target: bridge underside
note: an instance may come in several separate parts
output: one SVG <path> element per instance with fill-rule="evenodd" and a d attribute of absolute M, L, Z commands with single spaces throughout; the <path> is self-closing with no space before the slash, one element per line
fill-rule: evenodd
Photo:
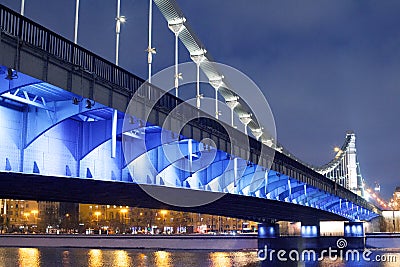
<path fill-rule="evenodd" d="M 145 124 L 131 116 L 127 123 L 129 129 L 122 129 L 124 114 L 98 103 L 92 108 L 85 107 L 83 100 L 76 104 L 71 99 L 78 96 L 19 72 L 18 78 L 10 81 L 4 78 L 0 80 L 11 84 L 0 87 L 4 90 L 0 96 L 4 99 L 0 103 L 0 125 L 3 130 L 0 135 L 3 141 L 0 145 L 0 159 L 4 164 L 0 165 L 0 170 L 8 173 L 1 182 L 10 186 L 2 186 L 1 197 L 10 198 L 53 200 L 57 201 L 111 203 L 139 206 L 157 208 L 169 208 L 238 217 L 259 221 L 268 219 L 291 220 L 302 218 L 309 220 L 318 216 L 324 219 L 368 220 L 375 215 L 367 210 L 324 190 L 330 188 L 329 184 L 322 189 L 312 182 L 294 178 L 287 175 L 276 165 L 277 170 L 270 170 L 226 152 L 183 135 L 170 132 L 166 135 L 169 140 L 165 149 L 160 141 L 164 130 L 160 126 Z M 176 187 L 171 194 L 180 196 L 185 192 L 190 192 L 186 199 L 192 204 L 196 193 L 200 194 L 197 198 L 204 199 L 209 194 L 230 193 L 219 202 L 194 209 L 169 207 L 151 198 L 141 190 L 140 186 L 151 189 L 158 188 L 168 191 Z M 65 195 L 58 193 L 51 197 L 53 192 L 59 192 L 52 185 L 56 185 L 67 191 Z M 99 185 L 103 187 L 117 188 L 113 191 L 90 189 Z M 96 192 L 96 196 L 102 196 L 106 191 L 107 197 L 90 198 L 87 192 Z M 37 189 L 36 193 L 32 195 L 34 191 L 26 190 L 25 186 Z M 16 181 L 8 183 L 10 177 L 19 177 Z M 33 173 L 33 176 L 24 176 L 16 173 Z M 67 188 L 84 188 L 87 190 L 75 191 Z M 1 68 L 5 77 L 8 68 Z M 216 144 L 223 144 L 224 140 L 216 140 Z M 167 203 L 188 203 L 184 201 L 171 202 Z M 123 155 L 122 149 L 131 153 Z M 44 179 L 47 183 L 38 183 Z M 162 192 L 154 195 L 166 195 Z M 62 179 L 57 177 L 71 177 Z"/>
<path fill-rule="evenodd" d="M 204 194 L 221 195 L 221 193 L 200 191 L 196 190 L 148 185 L 140 185 L 132 183 L 101 181 L 90 179 L 86 179 L 59 177 L 30 174 L 4 172 L 0 172 L 0 196 L 7 198 L 19 198 L 46 201 L 52 201 L 105 204 L 126 205 L 134 207 L 152 208 L 159 209 L 167 209 L 233 217 L 261 222 L 273 219 L 280 220 L 303 221 L 334 220 L 346 220 L 344 217 L 328 212 L 294 204 L 273 200 L 230 194 L 222 194 L 222 197 L 211 203 L 205 205 L 194 207 L 179 207 L 166 204 L 155 199 L 149 195 L 142 189 L 157 191 L 182 198 L 188 197 L 195 198 L 200 196 L 204 198 Z"/>

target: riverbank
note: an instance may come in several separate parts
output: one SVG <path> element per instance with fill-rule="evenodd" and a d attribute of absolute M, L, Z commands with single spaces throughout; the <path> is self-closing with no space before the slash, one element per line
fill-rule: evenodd
<path fill-rule="evenodd" d="M 237 236 L 225 235 L 221 236 L 215 235 L 53 235 L 35 234 L 29 235 L 25 234 L 2 234 L 0 237 L 0 247 L 46 247 L 75 248 L 132 249 L 165 249 L 188 250 L 209 250 L 222 251 L 245 250 L 255 250 L 258 246 L 258 239 L 256 235 L 235 235 Z M 365 247 L 375 249 L 396 249 L 400 248 L 400 234 L 380 233 L 375 234 L 367 234 L 365 238 Z M 300 237 L 281 237 L 277 239 L 270 239 L 269 242 L 273 242 L 267 247 L 275 248 L 273 247 L 295 248 L 312 246 L 315 242 L 309 238 L 305 240 Z M 320 237 L 318 243 L 318 247 L 327 247 L 331 246 L 335 247 L 338 239 L 344 237 Z M 350 246 L 351 242 L 351 238 L 345 238 Z"/>
<path fill-rule="evenodd" d="M 141 236 L 135 235 L 38 235 L 25 235 L 8 234 L 0 236 L 0 247 L 54 247 L 77 248 L 94 248 L 113 249 L 117 248 L 126 249 L 166 249 L 189 250 L 213 250 L 217 251 L 242 250 L 252 250 L 257 249 L 257 236 L 224 236 L 202 235 L 145 235 Z"/>
<path fill-rule="evenodd" d="M 365 245 L 367 248 L 388 249 L 400 249 L 400 234 L 398 233 L 372 233 L 366 235 Z"/>

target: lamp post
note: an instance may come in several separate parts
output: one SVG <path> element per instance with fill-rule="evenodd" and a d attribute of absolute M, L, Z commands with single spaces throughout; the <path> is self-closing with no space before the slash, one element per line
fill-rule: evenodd
<path fill-rule="evenodd" d="M 210 85 L 215 88 L 215 118 L 218 119 L 220 114 L 220 112 L 218 108 L 218 92 L 219 88 L 223 85 L 223 80 L 224 76 L 222 74 L 221 76 L 214 78 L 216 79 L 209 80 Z"/>
<path fill-rule="evenodd" d="M 99 224 L 99 217 L 101 214 L 101 212 L 100 211 L 96 211 L 94 214 L 96 217 L 97 227 Z"/>
<path fill-rule="evenodd" d="M 247 136 L 248 133 L 247 128 L 248 124 L 253 120 L 251 118 L 252 114 L 247 114 L 249 113 L 245 114 L 244 114 L 239 117 L 240 121 L 244 124 L 244 132 Z"/>
<path fill-rule="evenodd" d="M 151 65 L 152 63 L 152 55 L 155 54 L 156 54 L 156 49 L 152 47 L 152 1 L 154 0 L 149 0 L 149 5 L 148 24 L 148 47 L 146 51 L 148 52 L 148 82 L 151 83 L 152 71 Z M 150 92 L 150 86 L 149 88 L 149 92 Z M 150 94 L 149 93 L 149 98 L 150 98 Z"/>
<path fill-rule="evenodd" d="M 126 214 L 128 211 L 128 209 L 124 208 L 120 210 L 122 218 L 124 231 L 125 233 L 126 231 L 125 227 L 126 229 L 125 220 Z"/>
<path fill-rule="evenodd" d="M 23 15 L 24 15 L 25 4 L 25 0 L 21 0 L 21 7 L 20 14 Z"/>
<path fill-rule="evenodd" d="M 184 18 L 175 18 L 168 23 L 168 26 L 175 36 L 175 73 L 174 78 L 175 78 L 174 82 L 175 86 L 175 96 L 178 97 L 179 95 L 178 96 L 179 79 L 182 79 L 182 74 L 178 72 L 178 40 L 179 34 L 184 28 L 184 22 L 187 20 Z"/>
<path fill-rule="evenodd" d="M 229 107 L 231 110 L 231 125 L 233 128 L 237 128 L 236 127 L 234 124 L 234 110 L 239 103 L 239 101 L 238 103 L 239 97 L 237 96 L 235 96 L 230 99 L 226 101 L 226 103 Z"/>
<path fill-rule="evenodd" d="M 65 218 L 66 216 L 65 221 L 66 219 L 65 223 L 65 227 L 68 234 L 69 233 L 70 223 L 69 225 L 70 215 L 68 212 L 66 215 L 65 213 Z"/>
<path fill-rule="evenodd" d="M 26 230 L 28 229 L 28 222 L 30 213 L 26 212 L 24 212 L 25 220 L 25 225 L 27 229 Z"/>
<path fill-rule="evenodd" d="M 161 210 L 160 213 L 162 215 L 163 219 L 163 224 L 164 226 L 163 233 L 165 229 L 166 224 L 165 226 L 166 222 L 165 217 L 167 215 L 168 211 L 166 210 Z"/>
<path fill-rule="evenodd" d="M 74 35 L 74 43 L 77 44 L 78 32 L 78 28 L 79 12 L 79 0 L 76 0 L 75 13 L 75 18 Z"/>
<path fill-rule="evenodd" d="M 115 63 L 118 67 L 119 63 L 119 43 L 120 33 L 121 23 L 127 22 L 126 21 L 126 17 L 120 15 L 120 0 L 117 0 L 117 7 L 116 26 L 116 48 L 115 59 Z"/>
<path fill-rule="evenodd" d="M 199 110 L 200 108 L 200 100 L 202 97 L 202 95 L 200 93 L 200 64 L 206 59 L 205 54 L 207 52 L 205 49 L 201 49 L 197 51 L 196 51 L 191 54 L 191 59 L 195 62 L 196 66 L 196 74 L 197 78 L 196 87 L 196 106 Z"/>
<path fill-rule="evenodd" d="M 35 225 L 37 225 L 37 218 L 38 210 L 33 210 L 30 212 L 34 215 Z"/>

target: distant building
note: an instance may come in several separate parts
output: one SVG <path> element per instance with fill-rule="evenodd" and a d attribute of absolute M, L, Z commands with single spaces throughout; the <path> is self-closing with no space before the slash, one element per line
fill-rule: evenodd
<path fill-rule="evenodd" d="M 73 203 L 59 202 L 39 201 L 39 215 L 41 219 L 40 222 L 39 227 L 41 231 L 51 232 L 59 230 L 66 232 L 70 229 L 75 229 L 78 227 L 79 215 L 79 204 Z"/>
<path fill-rule="evenodd" d="M 204 233 L 215 232 L 226 233 L 239 231 L 242 232 L 253 232 L 258 228 L 256 223 L 239 219 L 220 216 L 167 210 L 161 210 L 115 205 L 81 204 L 43 201 L 30 201 L 7 199 L 0 199 L 0 232 L 32 232 L 55 233 L 71 233 L 77 231 L 81 233 L 96 233 L 100 231 L 103 233 L 114 234 L 124 233 L 143 234 L 150 233 L 154 234 L 161 233 L 173 234 L 182 233 Z"/>
<path fill-rule="evenodd" d="M 181 233 L 195 233 L 243 231 L 244 229 L 249 232 L 256 230 L 256 224 L 239 219 L 213 215 L 165 210 L 160 210 L 140 208 L 134 208 L 126 206 L 110 205 L 84 204 L 79 204 L 80 224 L 86 231 L 99 230 L 105 231 L 111 234 L 124 232 L 135 233 L 168 233 L 172 234 Z"/>
<path fill-rule="evenodd" d="M 31 201 L 8 199 L 0 199 L 0 206 L 1 214 L 0 227 L 1 231 L 18 231 L 23 232 L 30 227 L 36 227 L 38 222 L 39 210 L 37 201 Z"/>
<path fill-rule="evenodd" d="M 47 232 L 51 229 L 70 228 L 77 228 L 79 215 L 78 204 L 72 203 L 37 201 L 32 201 L 8 199 L 0 199 L 0 231 L 7 232 Z"/>

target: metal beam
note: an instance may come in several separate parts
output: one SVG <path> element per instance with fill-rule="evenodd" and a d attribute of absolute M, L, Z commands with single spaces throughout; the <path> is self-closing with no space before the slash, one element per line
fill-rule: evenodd
<path fill-rule="evenodd" d="M 46 104 L 41 97 L 43 103 L 36 102 L 36 101 L 38 97 L 36 96 L 31 100 L 29 96 L 27 95 L 26 91 L 22 91 L 24 95 L 24 97 L 19 96 L 15 94 L 12 94 L 9 92 L 2 94 L 1 97 L 7 98 L 15 101 L 33 106 L 43 109 L 53 112 L 55 112 L 55 109 L 48 106 Z"/>

